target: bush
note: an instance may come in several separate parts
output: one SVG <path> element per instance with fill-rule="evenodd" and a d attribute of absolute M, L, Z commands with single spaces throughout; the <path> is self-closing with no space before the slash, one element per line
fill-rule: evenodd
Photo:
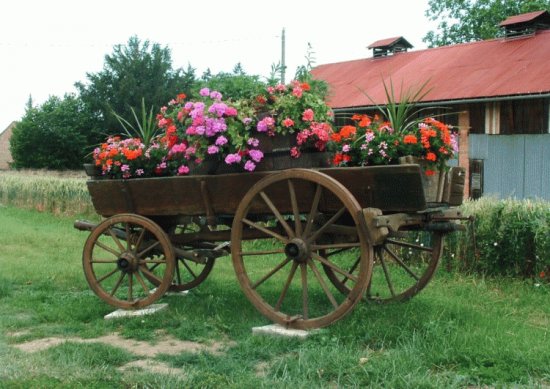
<path fill-rule="evenodd" d="M 467 230 L 463 233 L 450 234 L 446 241 L 446 259 L 448 266 L 454 266 L 463 271 L 480 273 L 487 275 L 497 275 L 548 278 L 550 270 L 550 208 L 550 203 L 540 200 L 497 200 L 489 198 L 484 198 L 474 201 L 469 201 L 463 204 L 462 209 L 465 216 L 474 216 L 474 221 L 467 224 Z M 454 258 L 449 253 L 456 254 Z"/>

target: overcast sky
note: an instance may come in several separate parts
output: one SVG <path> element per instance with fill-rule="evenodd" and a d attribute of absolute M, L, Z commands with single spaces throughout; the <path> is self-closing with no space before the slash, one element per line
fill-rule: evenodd
<path fill-rule="evenodd" d="M 323 2 L 318 0 L 234 1 L 189 1 L 97 0 L 93 1 L 65 0 L 15 0 L 0 2 L 0 133 L 13 121 L 21 119 L 24 113 L 25 105 L 31 94 L 35 105 L 41 104 L 51 95 L 63 96 L 66 92 L 75 92 L 74 82 L 86 80 L 86 73 L 95 73 L 102 69 L 105 55 L 111 53 L 114 45 L 125 44 L 132 35 L 171 48 L 174 68 L 193 66 L 199 75 L 209 67 L 213 73 L 232 70 L 235 64 L 241 63 L 246 73 L 268 76 L 272 65 L 281 60 L 281 30 L 286 29 L 286 45 L 287 81 L 291 78 L 298 65 L 304 65 L 308 42 L 313 46 L 316 64 L 339 62 L 372 56 L 367 46 L 377 40 L 402 35 L 414 46 L 414 50 L 426 48 L 421 38 L 436 25 L 430 24 L 424 14 L 428 6 L 428 0 L 342 0 L 335 2 Z"/>

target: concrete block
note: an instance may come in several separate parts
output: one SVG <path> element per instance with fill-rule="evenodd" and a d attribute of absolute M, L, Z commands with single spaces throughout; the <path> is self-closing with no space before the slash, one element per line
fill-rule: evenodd
<path fill-rule="evenodd" d="M 132 317 L 150 315 L 158 312 L 167 308 L 169 304 L 163 303 L 165 304 L 154 304 L 142 309 L 138 310 L 127 310 L 119 309 L 104 316 L 104 319 L 107 320 L 119 318 Z"/>

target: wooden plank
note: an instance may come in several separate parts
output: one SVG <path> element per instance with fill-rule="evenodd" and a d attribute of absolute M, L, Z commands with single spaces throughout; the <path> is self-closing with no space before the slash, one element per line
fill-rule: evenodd
<path fill-rule="evenodd" d="M 96 211 L 103 216 L 109 216 L 120 213 L 130 212 L 145 215 L 187 215 L 191 216 L 206 215 L 209 207 L 216 215 L 230 215 L 234 214 L 240 202 L 250 188 L 262 178 L 275 172 L 258 172 L 207 176 L 168 177 L 125 180 L 88 180 L 88 188 Z M 422 186 L 420 166 L 416 165 L 396 165 L 349 168 L 327 168 L 318 170 L 336 179 L 347 187 L 363 208 L 370 207 L 379 208 L 387 212 L 411 212 L 426 209 Z M 292 212 L 290 194 L 286 185 L 270 186 L 266 193 L 280 212 Z M 307 211 L 316 186 L 308 182 L 295 182 L 299 208 Z M 265 203 L 259 202 L 251 205 L 252 212 L 259 213 L 269 212 Z M 323 196 L 321 207 L 330 212 L 333 201 L 330 196 Z M 200 187 L 207 187 L 210 198 L 208 207 Z"/>

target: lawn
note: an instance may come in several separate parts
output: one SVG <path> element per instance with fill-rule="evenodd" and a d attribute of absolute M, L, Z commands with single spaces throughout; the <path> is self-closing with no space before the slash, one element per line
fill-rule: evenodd
<path fill-rule="evenodd" d="M 550 384 L 550 285 L 536 281 L 501 278 L 488 279 L 440 270 L 425 290 L 408 302 L 385 305 L 362 302 L 345 318 L 303 340 L 252 335 L 251 327 L 269 324 L 251 305 L 240 290 L 229 257 L 219 258 L 209 278 L 186 295 L 169 295 L 159 301 L 168 304 L 167 309 L 151 316 L 104 321 L 103 316 L 114 310 L 91 292 L 84 278 L 81 262 L 82 249 L 88 233 L 75 230 L 71 218 L 4 206 L 0 206 L 0 388 L 75 388 L 139 388 L 224 387 L 235 388 L 390 387 L 394 388 L 535 387 L 548 388 Z"/>

